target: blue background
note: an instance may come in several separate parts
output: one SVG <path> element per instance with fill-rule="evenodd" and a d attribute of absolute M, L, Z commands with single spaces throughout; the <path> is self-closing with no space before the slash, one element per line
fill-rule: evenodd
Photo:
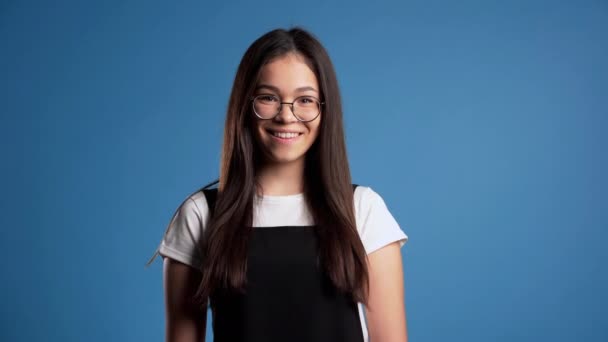
<path fill-rule="evenodd" d="M 414 341 L 607 341 L 608 262 L 608 152 L 608 2 L 602 1 L 404 1 L 397 3 L 263 1 L 221 4 L 198 1 L 73 1 L 0 1 L 0 87 L 2 184 L 0 341 L 161 341 L 165 338 L 161 261 L 144 269 L 177 205 L 188 194 L 217 176 L 223 122 L 232 80 L 242 54 L 255 39 L 272 28 L 301 25 L 316 34 L 329 51 L 337 71 L 343 97 L 348 148 L 354 182 L 370 186 L 379 192 L 410 239 L 403 249 L 409 338 Z"/>

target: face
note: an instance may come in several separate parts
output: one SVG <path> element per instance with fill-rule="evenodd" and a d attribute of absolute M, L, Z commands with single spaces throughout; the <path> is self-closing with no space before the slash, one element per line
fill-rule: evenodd
<path fill-rule="evenodd" d="M 261 149 L 266 163 L 285 163 L 302 162 L 306 153 L 314 142 L 318 134 L 322 113 L 313 121 L 301 122 L 294 116 L 289 105 L 284 103 L 281 108 L 279 114 L 272 119 L 259 119 L 251 109 L 251 114 L 254 118 L 254 135 Z M 293 102 L 298 96 L 311 96 L 320 101 L 320 96 L 318 82 L 314 73 L 304 61 L 302 56 L 291 54 L 278 58 L 263 66 L 261 72 L 254 95 L 268 94 L 273 95 L 282 102 Z M 298 136 L 281 134 L 278 132 L 295 132 Z"/>

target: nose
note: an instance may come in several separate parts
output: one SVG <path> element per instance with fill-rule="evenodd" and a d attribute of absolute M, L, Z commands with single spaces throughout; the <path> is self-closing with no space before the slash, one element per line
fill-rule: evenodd
<path fill-rule="evenodd" d="M 287 103 L 282 103 L 281 105 L 280 103 L 280 108 L 279 112 L 275 117 L 274 119 L 279 121 L 288 123 L 292 122 L 296 122 L 298 121 L 293 112 L 292 113 L 291 105 Z"/>

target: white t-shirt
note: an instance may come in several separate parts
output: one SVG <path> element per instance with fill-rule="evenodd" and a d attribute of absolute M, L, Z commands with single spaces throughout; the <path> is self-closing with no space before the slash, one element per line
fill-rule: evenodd
<path fill-rule="evenodd" d="M 153 261 L 157 253 L 163 257 L 169 257 L 200 270 L 202 261 L 198 241 L 202 235 L 208 219 L 208 205 L 204 194 L 202 189 L 186 198 L 177 209 L 168 226 L 155 254 L 149 262 Z M 381 196 L 368 186 L 357 185 L 354 194 L 354 205 L 357 230 L 367 254 L 371 253 L 395 241 L 399 241 L 401 247 L 405 244 L 408 238 L 389 211 Z M 253 227 L 260 229 L 267 227 L 292 226 L 307 226 L 314 225 L 314 221 L 305 203 L 304 194 L 282 196 L 254 196 Z M 363 311 L 363 303 L 358 303 L 359 316 L 364 336 L 364 341 L 368 341 L 368 333 Z"/>
<path fill-rule="evenodd" d="M 169 224 L 158 248 L 158 254 L 164 257 L 169 257 L 188 265 L 200 269 L 202 262 L 200 255 L 199 246 L 197 242 L 201 237 L 208 219 L 208 205 L 203 191 L 199 191 L 186 198 L 176 211 Z M 354 204 L 357 230 L 367 254 L 397 240 L 402 247 L 409 238 L 402 230 L 390 212 L 381 196 L 370 187 L 358 185 L 354 193 Z M 314 221 L 305 203 L 303 194 L 282 196 L 255 196 L 253 218 L 253 227 L 260 228 L 278 226 L 302 226 L 313 225 Z"/>

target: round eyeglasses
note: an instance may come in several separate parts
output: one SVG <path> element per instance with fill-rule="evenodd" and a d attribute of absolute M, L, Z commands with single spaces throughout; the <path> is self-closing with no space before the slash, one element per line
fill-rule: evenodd
<path fill-rule="evenodd" d="M 251 100 L 253 104 L 253 110 L 257 117 L 265 120 L 272 119 L 280 113 L 283 104 L 289 104 L 293 115 L 301 122 L 308 122 L 316 119 L 321 114 L 321 106 L 326 102 L 321 102 L 312 96 L 302 96 L 298 97 L 292 102 L 282 102 L 277 96 L 269 94 L 261 94 L 263 95 L 252 96 Z"/>

